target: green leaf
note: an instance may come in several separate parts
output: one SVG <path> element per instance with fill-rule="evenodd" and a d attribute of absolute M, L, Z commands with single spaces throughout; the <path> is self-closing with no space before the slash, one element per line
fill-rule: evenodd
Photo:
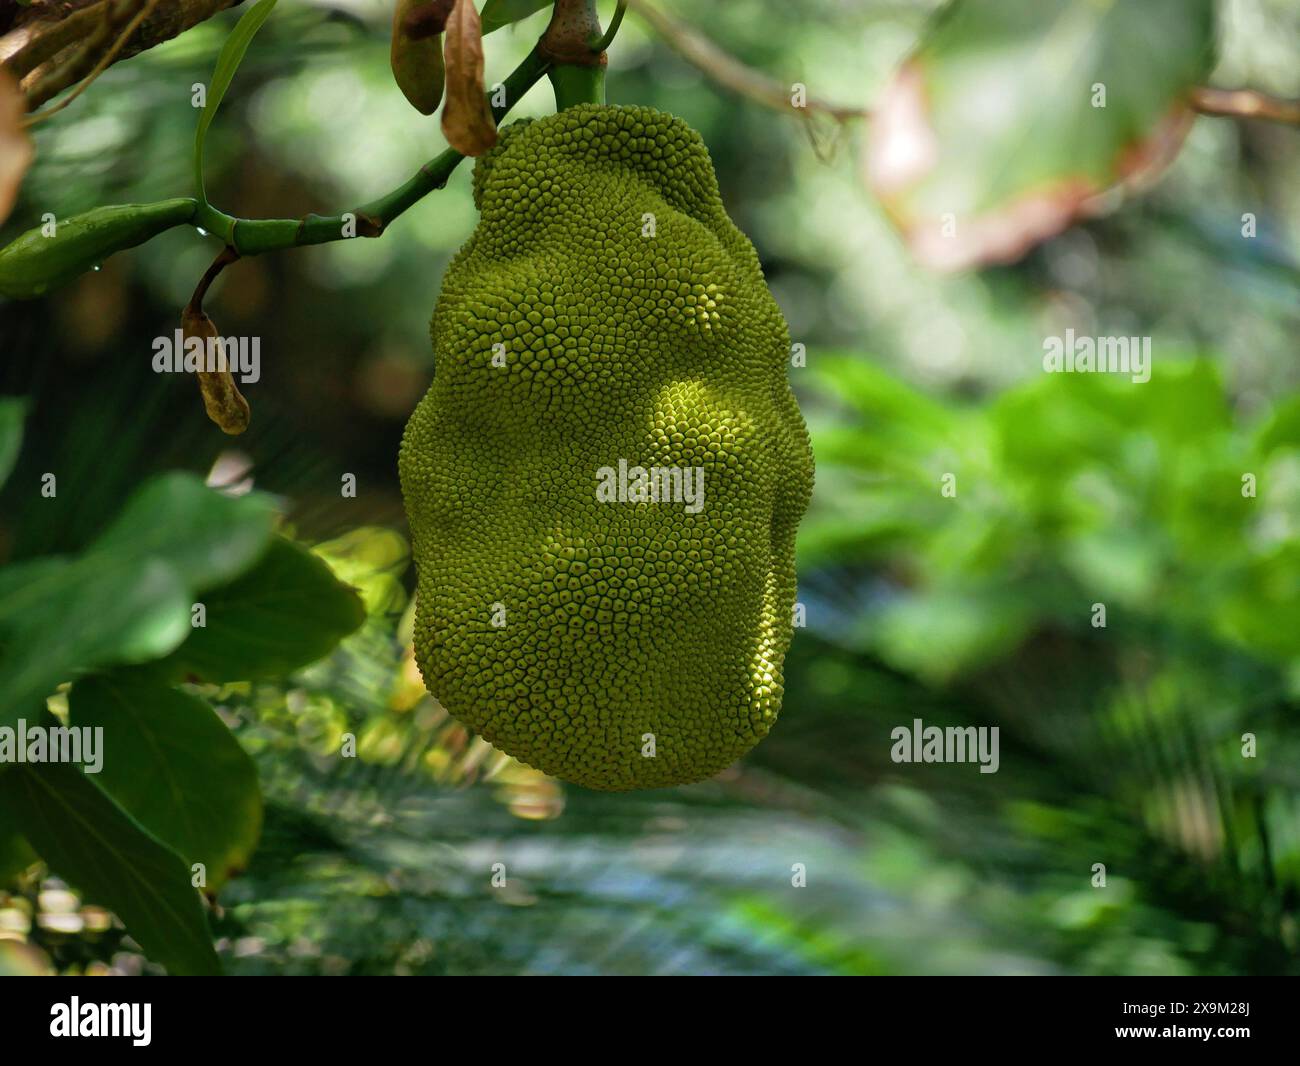
<path fill-rule="evenodd" d="M 23 433 L 23 425 L 27 407 L 25 399 L 16 397 L 2 397 L 0 401 L 0 487 L 2 487 L 15 466 L 20 449 Z"/>
<path fill-rule="evenodd" d="M 510 24 L 521 20 L 543 9 L 551 6 L 553 0 L 487 0 L 480 15 L 482 30 L 484 35 Z"/>
<path fill-rule="evenodd" d="M 323 559 L 285 539 L 277 536 L 256 566 L 235 581 L 212 591 L 202 601 L 206 609 L 206 626 L 196 628 L 168 662 L 183 673 L 213 682 L 242 681 L 284 676 L 327 655 L 341 639 L 364 623 L 365 609 L 357 592 L 339 582 Z"/>
<path fill-rule="evenodd" d="M 182 859 L 118 806 L 104 791 L 72 764 L 15 765 L 0 775 L 0 800 L 40 856 L 60 876 L 81 890 L 86 896 L 114 911 L 151 959 L 165 966 L 172 975 L 216 974 L 221 971 L 198 894 L 192 887 L 190 871 Z"/>
<path fill-rule="evenodd" d="M 261 0 L 244 13 L 223 45 L 217 60 L 207 94 L 206 103 L 197 126 L 194 158 L 197 195 L 203 203 L 207 203 L 203 174 L 203 152 L 206 135 L 221 102 L 251 42 L 275 6 L 276 0 Z"/>
<path fill-rule="evenodd" d="M 1092 209 L 1101 193 L 1151 177 L 1173 159 L 1194 116 L 1188 102 L 1190 89 L 1206 77 L 1213 63 L 1215 16 L 1213 0 L 954 0 L 936 17 L 882 99 L 873 119 L 868 174 L 873 188 L 921 261 L 945 269 L 1013 260 Z"/>
<path fill-rule="evenodd" d="M 200 698 L 167 686 L 138 671 L 127 670 L 80 680 L 69 693 L 69 725 L 103 729 L 102 768 L 94 779 L 113 799 L 188 862 L 206 865 L 208 891 L 215 892 L 232 876 L 246 867 L 259 839 L 262 821 L 262 801 L 255 766 L 215 711 Z"/>
<path fill-rule="evenodd" d="M 233 499 L 208 488 L 192 474 L 169 474 L 151 481 L 133 496 L 113 525 L 79 557 L 41 558 L 0 570 L 0 634 L 6 638 L 0 664 L 0 725 L 12 724 L 25 709 L 39 704 L 57 684 L 89 669 L 112 664 L 145 662 L 169 654 L 190 634 L 190 607 L 199 593 L 243 572 L 262 555 L 271 534 L 273 513 L 269 501 L 256 494 Z"/>
<path fill-rule="evenodd" d="M 150 480 L 130 498 L 122 513 L 92 546 L 92 551 L 112 552 L 120 563 L 162 555 L 197 589 L 206 589 L 245 570 L 267 549 L 274 512 L 268 497 L 255 493 L 233 498 L 208 487 L 199 477 L 186 473 L 170 473 Z"/>

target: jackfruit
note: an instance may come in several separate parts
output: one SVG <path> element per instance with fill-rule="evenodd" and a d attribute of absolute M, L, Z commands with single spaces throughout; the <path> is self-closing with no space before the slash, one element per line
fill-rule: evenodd
<path fill-rule="evenodd" d="M 595 789 L 621 790 L 689 783 L 717 774 L 765 736 L 779 712 L 795 597 L 794 540 L 812 488 L 812 458 L 806 430 L 786 378 L 790 336 L 751 245 L 726 215 L 708 152 L 698 134 L 677 118 L 644 107 L 578 105 L 541 120 L 514 122 L 475 167 L 472 190 L 481 221 L 447 270 L 431 324 L 435 363 L 433 383 L 406 426 L 399 463 L 417 570 L 415 653 L 427 687 L 454 716 L 500 749 L 549 774 Z"/>

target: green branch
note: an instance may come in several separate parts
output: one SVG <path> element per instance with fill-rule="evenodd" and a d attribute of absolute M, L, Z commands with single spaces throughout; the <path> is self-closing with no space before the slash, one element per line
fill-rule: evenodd
<path fill-rule="evenodd" d="M 548 77 L 552 84 L 556 101 L 556 110 L 561 111 L 573 106 L 586 103 L 602 104 L 606 103 L 605 90 L 605 68 L 601 66 L 585 66 L 557 63 L 548 70 Z"/>
<path fill-rule="evenodd" d="M 191 225 L 219 238 L 244 257 L 299 246 L 320 244 L 354 237 L 379 237 L 391 222 L 429 193 L 444 186 L 464 156 L 452 149 L 447 149 L 424 165 L 407 181 L 382 197 L 338 215 L 324 216 L 311 214 L 301 219 L 241 219 L 226 214 L 208 204 L 199 204 Z M 492 109 L 494 118 L 498 123 L 547 70 L 550 62 L 535 48 L 504 81 L 505 103 Z"/>

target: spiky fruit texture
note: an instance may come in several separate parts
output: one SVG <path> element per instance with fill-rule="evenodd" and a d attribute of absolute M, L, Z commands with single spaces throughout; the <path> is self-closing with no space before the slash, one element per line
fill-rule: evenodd
<path fill-rule="evenodd" d="M 538 121 L 515 123 L 476 165 L 473 186 L 481 223 L 449 267 L 432 321 L 435 379 L 406 427 L 399 463 L 418 576 L 415 654 L 428 688 L 454 716 L 500 749 L 547 773 L 595 789 L 623 790 L 697 782 L 724 769 L 768 733 L 781 704 L 783 659 L 792 635 L 795 533 L 812 491 L 812 461 L 807 432 L 786 379 L 789 335 L 751 245 L 724 212 L 708 152 L 698 134 L 677 118 L 643 107 L 579 105 Z M 628 467 L 702 470 L 702 507 L 682 502 L 601 502 L 597 485 L 622 459 Z M 626 497 L 637 499 L 634 468 Z"/>

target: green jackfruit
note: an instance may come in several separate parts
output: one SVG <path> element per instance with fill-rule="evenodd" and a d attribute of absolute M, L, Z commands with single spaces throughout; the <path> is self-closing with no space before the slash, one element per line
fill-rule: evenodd
<path fill-rule="evenodd" d="M 708 153 L 698 134 L 674 117 L 647 108 L 579 105 L 538 121 L 515 123 L 476 165 L 472 187 L 482 220 L 447 271 L 432 322 L 435 379 L 407 425 L 399 463 L 418 576 L 415 654 L 427 686 L 452 714 L 503 751 L 547 773 L 596 789 L 619 790 L 689 783 L 718 773 L 760 740 L 774 723 L 783 694 L 782 663 L 792 635 L 794 533 L 812 492 L 812 460 L 807 433 L 786 379 L 789 336 L 750 243 L 726 216 Z M 637 467 L 663 477 L 648 503 Z"/>

